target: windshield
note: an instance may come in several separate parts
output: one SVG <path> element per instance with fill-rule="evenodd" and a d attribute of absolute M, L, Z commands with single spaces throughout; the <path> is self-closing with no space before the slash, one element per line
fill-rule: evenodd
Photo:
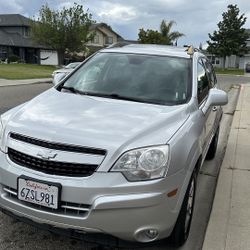
<path fill-rule="evenodd" d="M 162 56 L 141 55 L 137 54 L 111 53 L 99 53 L 89 60 L 70 77 L 58 88 L 65 91 L 70 91 L 74 93 L 101 96 L 108 98 L 113 98 L 134 101 L 144 102 L 157 104 L 170 105 L 185 103 L 189 97 L 190 88 L 191 82 L 190 71 L 191 59 Z"/>

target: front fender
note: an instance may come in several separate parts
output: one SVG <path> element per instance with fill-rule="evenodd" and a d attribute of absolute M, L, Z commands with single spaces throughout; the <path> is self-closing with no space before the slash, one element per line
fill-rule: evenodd
<path fill-rule="evenodd" d="M 185 173 L 180 181 L 178 201 L 175 208 L 178 212 L 181 207 L 191 176 L 198 163 L 200 164 L 200 161 L 202 154 L 204 134 L 204 129 L 205 119 L 201 112 L 198 110 L 193 112 L 182 127 L 178 131 L 173 138 L 169 141 L 170 149 L 170 163 L 168 172 L 168 176 L 184 169 Z"/>

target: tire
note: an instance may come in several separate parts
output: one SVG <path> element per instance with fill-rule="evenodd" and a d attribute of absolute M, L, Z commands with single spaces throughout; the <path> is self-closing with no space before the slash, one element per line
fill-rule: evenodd
<path fill-rule="evenodd" d="M 219 126 L 213 138 L 208 150 L 206 157 L 207 160 L 210 160 L 214 158 L 216 153 L 218 143 L 219 133 Z"/>
<path fill-rule="evenodd" d="M 174 228 L 169 238 L 170 242 L 176 246 L 182 246 L 186 241 L 188 237 L 190 229 L 193 214 L 195 198 L 196 188 L 196 184 L 197 174 L 195 170 L 192 175 L 185 195 L 181 209 Z"/>

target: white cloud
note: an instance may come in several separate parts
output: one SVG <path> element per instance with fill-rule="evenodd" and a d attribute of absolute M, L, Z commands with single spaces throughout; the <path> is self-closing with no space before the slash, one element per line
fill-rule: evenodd
<path fill-rule="evenodd" d="M 18 1 L 12 0 L 7 1 L 5 0 L 0 0 L 0 7 L 1 5 L 0 13 L 19 13 L 23 12 L 23 8 L 22 4 L 18 3 Z M 5 10 L 4 11 L 4 12 L 1 11 Z"/>
<path fill-rule="evenodd" d="M 98 13 L 97 14 L 100 18 L 105 20 L 106 21 L 118 22 L 119 23 L 129 22 L 137 18 L 137 13 L 134 7 L 121 5 L 122 4 L 114 4 L 108 3 L 106 4 L 105 4 L 103 9 Z"/>
<path fill-rule="evenodd" d="M 47 2 L 50 7 L 56 9 L 64 7 L 70 7 L 75 2 L 81 4 L 93 14 L 93 18 L 99 22 L 105 22 L 112 26 L 114 30 L 125 38 L 130 39 L 137 39 L 138 32 L 140 28 L 149 29 L 158 29 L 162 19 L 176 21 L 176 25 L 173 30 L 177 30 L 187 35 L 179 40 L 180 44 L 188 44 L 193 43 L 198 46 L 200 42 L 205 42 L 208 38 L 208 33 L 212 33 L 217 28 L 217 24 L 222 18 L 222 12 L 226 11 L 228 3 L 237 4 L 240 9 L 241 13 L 245 13 L 247 20 L 245 27 L 250 28 L 250 0 L 211 0 L 207 1 L 195 0 L 136 0 L 76 0 L 72 1 L 68 0 L 37 0 L 33 1 L 29 0 L 0 0 L 0 13 L 16 13 L 25 14 L 28 16 L 33 16 L 38 12 L 42 5 Z"/>
<path fill-rule="evenodd" d="M 72 7 L 74 4 L 74 2 L 70 1 L 63 1 L 57 5 L 57 9 L 61 9 L 60 10 L 64 8 L 67 8 L 65 9 Z"/>

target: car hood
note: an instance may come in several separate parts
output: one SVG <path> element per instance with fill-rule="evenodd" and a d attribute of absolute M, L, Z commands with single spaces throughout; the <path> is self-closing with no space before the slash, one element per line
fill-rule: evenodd
<path fill-rule="evenodd" d="M 152 145 L 165 144 L 174 134 L 185 121 L 188 116 L 188 105 L 170 106 L 156 105 L 104 98 L 80 95 L 57 91 L 54 87 L 27 103 L 18 110 L 10 119 L 6 128 L 8 132 L 12 131 L 32 137 L 45 140 L 105 149 L 109 152 L 121 152 L 133 148 Z"/>

